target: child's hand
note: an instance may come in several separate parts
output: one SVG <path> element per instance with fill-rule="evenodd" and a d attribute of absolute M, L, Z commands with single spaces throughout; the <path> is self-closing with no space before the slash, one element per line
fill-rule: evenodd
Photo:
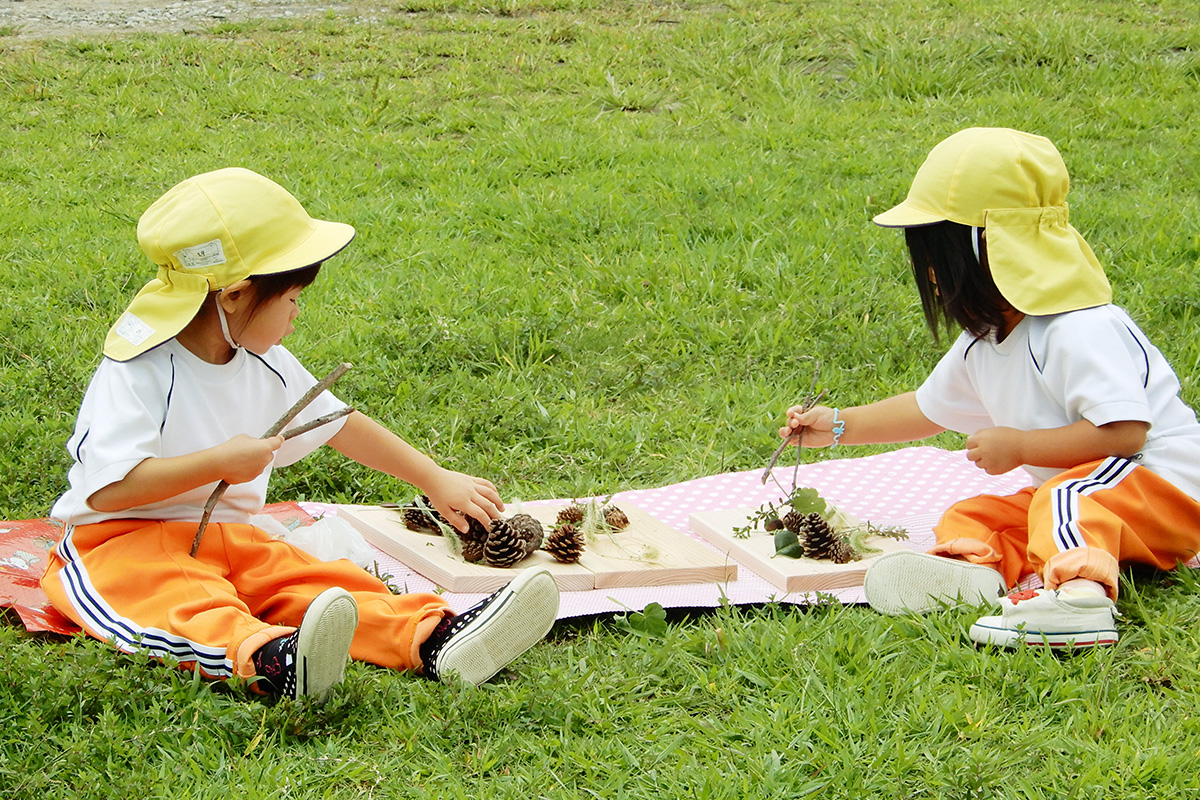
<path fill-rule="evenodd" d="M 282 435 L 261 439 L 244 434 L 240 434 L 213 449 L 219 455 L 219 469 L 222 480 L 231 485 L 252 481 L 264 472 L 271 464 L 277 451 L 284 441 Z"/>
<path fill-rule="evenodd" d="M 1017 429 L 1005 427 L 995 427 L 980 430 L 966 439 L 967 458 L 989 474 L 996 475 L 1008 472 L 1024 464 L 1022 449 L 1024 432 Z"/>
<path fill-rule="evenodd" d="M 439 467 L 436 477 L 422 488 L 428 496 L 435 509 L 439 512 L 459 531 L 466 532 L 469 526 L 467 516 L 473 517 L 488 528 L 492 519 L 499 517 L 504 505 L 494 485 L 489 481 Z"/>
<path fill-rule="evenodd" d="M 779 430 L 780 437 L 807 447 L 827 447 L 833 444 L 834 408 L 817 405 L 805 412 L 803 406 L 793 406 L 787 410 L 787 425 Z"/>

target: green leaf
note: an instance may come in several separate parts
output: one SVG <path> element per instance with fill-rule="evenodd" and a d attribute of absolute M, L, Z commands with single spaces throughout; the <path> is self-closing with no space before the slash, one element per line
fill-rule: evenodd
<path fill-rule="evenodd" d="M 803 557 L 804 549 L 796 534 L 785 528 L 775 532 L 774 539 L 776 549 L 775 556 L 781 555 L 793 558 Z"/>
<path fill-rule="evenodd" d="M 641 612 L 633 612 L 628 614 L 625 619 L 625 626 L 633 632 L 653 638 L 662 638 L 667 633 L 666 611 L 658 602 L 653 602 L 646 605 Z"/>
<path fill-rule="evenodd" d="M 828 510 L 828 505 L 815 489 L 809 488 L 797 488 L 786 502 L 796 511 L 801 514 L 817 513 L 824 517 Z"/>

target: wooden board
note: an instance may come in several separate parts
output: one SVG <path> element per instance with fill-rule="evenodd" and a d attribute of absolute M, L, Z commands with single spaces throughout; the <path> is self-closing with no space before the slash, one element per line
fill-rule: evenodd
<path fill-rule="evenodd" d="M 883 553 L 904 548 L 903 543 L 884 537 L 870 537 L 867 543 L 881 551 L 856 562 L 838 564 L 824 560 L 775 556 L 774 535 L 764 530 L 753 530 L 748 538 L 735 538 L 732 529 L 746 526 L 755 509 L 738 509 L 702 512 L 690 515 L 690 527 L 693 532 L 777 587 L 791 593 L 802 593 L 860 586 L 871 559 Z M 843 515 L 842 519 L 853 525 L 857 522 Z"/>
<path fill-rule="evenodd" d="M 545 551 L 538 551 L 510 568 L 498 568 L 466 562 L 452 552 L 445 537 L 411 531 L 403 523 L 398 509 L 369 506 L 338 505 L 338 513 L 362 533 L 366 540 L 448 591 L 459 593 L 488 593 L 508 583 L 520 570 L 539 565 L 548 568 L 562 592 L 610 588 L 733 581 L 737 579 L 737 565 L 731 559 L 665 524 L 635 506 L 620 503 L 631 524 L 621 532 L 597 537 L 588 543 L 578 564 L 561 564 Z M 542 522 L 548 532 L 563 504 L 525 505 L 522 510 Z"/>

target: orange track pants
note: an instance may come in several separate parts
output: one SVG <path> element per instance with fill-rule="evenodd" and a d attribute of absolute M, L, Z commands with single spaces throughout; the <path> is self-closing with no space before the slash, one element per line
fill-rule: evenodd
<path fill-rule="evenodd" d="M 266 642 L 292 632 L 299 625 L 312 598 L 335 585 L 349 591 L 358 603 L 360 622 L 351 646 L 351 658 L 397 669 L 420 669 L 419 647 L 449 610 L 444 600 L 431 593 L 393 595 L 384 583 L 349 561 L 322 562 L 248 524 L 209 524 L 195 559 L 189 554 L 198 523 L 124 519 L 70 528 L 52 554 L 42 585 L 54 606 L 90 634 L 128 652 L 143 652 L 198 668 L 210 678 L 254 677 L 252 654 Z"/>
<path fill-rule="evenodd" d="M 948 510 L 934 529 L 938 542 L 930 553 L 961 558 L 996 568 L 1010 587 L 1029 571 L 1039 573 L 1046 587 L 1052 589 L 1073 578 L 1089 579 L 1105 585 L 1111 598 L 1116 600 L 1120 563 L 1140 563 L 1171 570 L 1200 551 L 1200 504 L 1165 479 L 1127 459 L 1111 458 L 1068 469 L 1036 488 L 1030 486 L 1010 496 L 984 495 L 961 501 Z"/>

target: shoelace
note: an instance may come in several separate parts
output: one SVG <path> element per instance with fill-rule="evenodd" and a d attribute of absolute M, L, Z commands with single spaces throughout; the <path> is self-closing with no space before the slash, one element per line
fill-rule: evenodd
<path fill-rule="evenodd" d="M 1038 595 L 1036 590 L 1025 590 L 1011 593 L 1005 597 L 1015 605 L 1021 601 L 1036 598 Z"/>

